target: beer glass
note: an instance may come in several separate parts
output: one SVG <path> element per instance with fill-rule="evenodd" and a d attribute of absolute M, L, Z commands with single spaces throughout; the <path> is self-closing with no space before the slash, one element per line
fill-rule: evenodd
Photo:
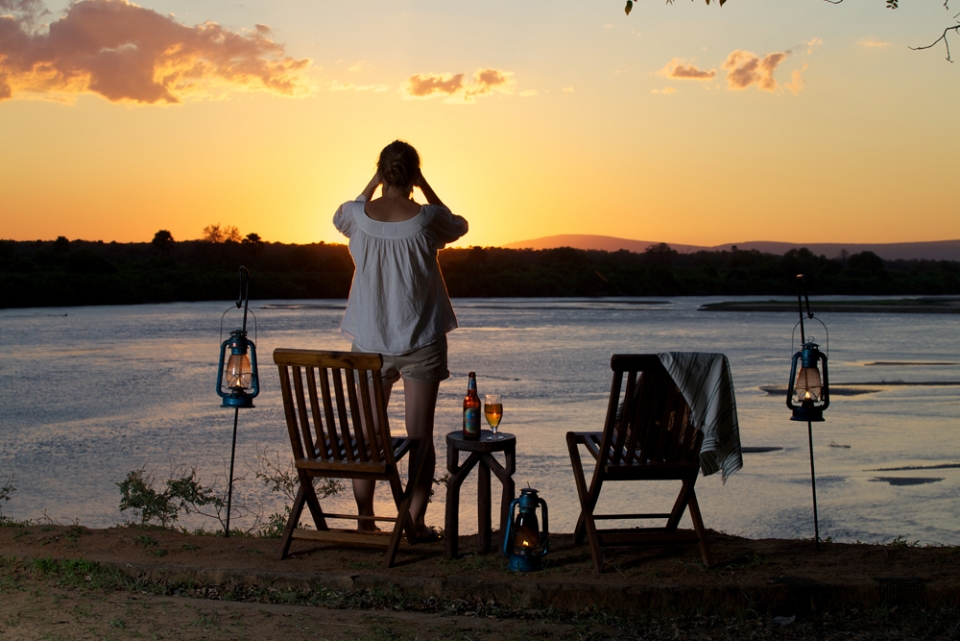
<path fill-rule="evenodd" d="M 490 427 L 492 432 L 491 440 L 498 440 L 504 438 L 498 434 L 498 428 L 502 417 L 503 409 L 501 395 L 495 394 L 487 394 L 484 398 L 484 412 L 486 420 Z"/>

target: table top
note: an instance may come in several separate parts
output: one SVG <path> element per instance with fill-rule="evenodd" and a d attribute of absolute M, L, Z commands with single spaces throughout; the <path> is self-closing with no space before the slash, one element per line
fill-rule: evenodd
<path fill-rule="evenodd" d="M 449 447 L 451 444 L 460 450 L 466 451 L 489 452 L 501 451 L 516 445 L 516 438 L 514 434 L 499 432 L 498 436 L 503 437 L 496 440 L 492 438 L 492 431 L 488 430 L 481 430 L 481 436 L 479 440 L 471 440 L 465 439 L 461 429 L 447 434 L 446 439 Z"/>

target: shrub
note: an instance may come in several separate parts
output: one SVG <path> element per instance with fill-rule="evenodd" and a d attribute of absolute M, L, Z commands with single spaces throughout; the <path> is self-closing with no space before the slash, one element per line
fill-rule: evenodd
<path fill-rule="evenodd" d="M 121 513 L 131 508 L 139 520 L 140 525 L 158 524 L 162 527 L 168 527 L 178 520 L 181 511 L 188 515 L 192 511 L 203 514 L 202 507 L 213 506 L 218 514 L 225 502 L 214 490 L 202 486 L 197 479 L 196 469 L 181 467 L 174 470 L 173 477 L 165 481 L 163 491 L 158 491 L 155 487 L 155 477 L 143 468 L 129 472 L 125 480 L 117 484 L 122 496 L 120 504 Z"/>

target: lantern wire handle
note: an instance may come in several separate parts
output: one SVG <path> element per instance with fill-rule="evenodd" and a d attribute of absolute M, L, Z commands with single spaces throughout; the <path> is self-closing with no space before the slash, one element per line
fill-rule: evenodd
<path fill-rule="evenodd" d="M 806 339 L 804 321 L 804 312 L 803 308 L 805 303 L 807 320 L 815 320 L 820 323 L 824 330 L 826 339 L 826 354 L 829 359 L 829 331 L 825 324 L 818 318 L 816 318 L 810 308 L 809 297 L 804 274 L 797 274 L 797 294 L 798 302 L 799 322 L 795 325 L 791 341 L 791 349 L 793 347 L 796 329 L 799 325 L 801 333 L 801 345 L 806 344 Z"/>
<path fill-rule="evenodd" d="M 816 317 L 811 320 L 816 320 L 822 327 L 824 331 L 826 340 L 825 343 L 825 348 L 824 351 L 829 359 L 829 331 L 827 327 L 823 322 L 823 321 Z M 801 324 L 799 321 L 794 327 L 791 339 L 791 351 L 794 351 L 796 330 Z M 802 343 L 806 341 L 802 341 Z"/>

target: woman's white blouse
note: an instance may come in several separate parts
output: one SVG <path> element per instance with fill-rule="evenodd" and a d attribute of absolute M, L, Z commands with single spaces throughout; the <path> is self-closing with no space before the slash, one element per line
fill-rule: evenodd
<path fill-rule="evenodd" d="M 340 331 L 362 351 L 395 355 L 408 353 L 437 341 L 446 333 L 457 327 L 457 320 L 444 283 L 437 257 L 437 251 L 467 233 L 468 225 L 464 218 L 453 214 L 444 206 L 424 204 L 416 216 L 404 222 L 379 222 L 365 214 L 366 197 L 361 195 L 356 200 L 344 203 L 335 214 L 333 223 L 349 240 L 349 249 L 356 268 L 351 286 L 347 307 Z"/>

